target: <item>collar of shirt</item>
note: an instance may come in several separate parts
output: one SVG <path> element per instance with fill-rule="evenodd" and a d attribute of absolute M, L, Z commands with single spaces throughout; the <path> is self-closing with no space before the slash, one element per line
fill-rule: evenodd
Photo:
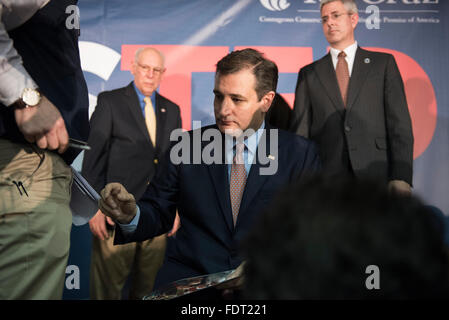
<path fill-rule="evenodd" d="M 348 64 L 348 67 L 350 76 L 352 75 L 352 71 L 354 63 L 356 51 L 358 46 L 357 41 L 354 42 L 354 43 L 343 50 L 346 54 L 346 58 L 345 58 Z M 338 60 L 338 55 L 341 51 L 331 47 L 330 49 L 330 53 L 331 55 L 334 68 L 335 70 Z"/>
<path fill-rule="evenodd" d="M 144 99 L 145 97 L 136 86 L 134 82 L 133 81 L 133 85 L 135 90 L 138 97 L 138 98 L 142 112 L 145 118 L 145 104 Z M 154 93 L 150 96 L 153 106 L 154 109 L 156 105 L 155 93 L 153 92 Z M 156 113 L 156 108 L 155 111 Z"/>
<path fill-rule="evenodd" d="M 246 174 L 248 175 L 256 153 L 257 147 L 264 130 L 265 126 L 265 120 L 263 122 L 257 131 L 246 139 L 244 141 L 245 146 L 244 151 L 244 158 Z M 233 160 L 235 150 L 236 140 L 234 139 L 229 139 L 225 138 L 226 163 L 228 164 L 228 174 L 230 179 L 231 167 Z"/>

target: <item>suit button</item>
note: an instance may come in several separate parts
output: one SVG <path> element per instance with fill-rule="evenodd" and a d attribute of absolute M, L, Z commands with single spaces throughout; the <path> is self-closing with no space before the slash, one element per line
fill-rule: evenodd
<path fill-rule="evenodd" d="M 158 164 L 158 159 L 156 158 L 152 161 L 154 161 L 154 164 Z"/>
<path fill-rule="evenodd" d="M 351 131 L 351 127 L 348 125 L 346 125 L 344 129 L 346 132 L 350 132 Z"/>

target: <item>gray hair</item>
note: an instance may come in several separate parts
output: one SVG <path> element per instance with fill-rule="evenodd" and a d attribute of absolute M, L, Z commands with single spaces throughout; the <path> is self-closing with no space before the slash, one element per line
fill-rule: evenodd
<path fill-rule="evenodd" d="M 320 3 L 320 11 L 322 10 L 323 6 L 327 4 L 332 2 L 339 1 L 343 4 L 349 13 L 353 13 L 357 14 L 358 12 L 357 6 L 355 2 L 355 0 L 321 0 Z"/>
<path fill-rule="evenodd" d="M 134 57 L 134 61 L 137 63 L 139 55 L 144 52 L 147 51 L 152 51 L 160 55 L 160 56 L 162 60 L 162 64 L 164 68 L 165 66 L 165 58 L 164 54 L 155 48 L 151 47 L 140 47 L 140 48 L 136 50 Z"/>

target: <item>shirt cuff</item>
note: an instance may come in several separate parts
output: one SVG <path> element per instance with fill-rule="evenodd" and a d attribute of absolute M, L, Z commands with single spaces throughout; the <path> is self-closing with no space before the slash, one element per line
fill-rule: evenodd
<path fill-rule="evenodd" d="M 5 106 L 9 106 L 19 99 L 22 95 L 24 88 L 31 88 L 36 89 L 37 87 L 36 83 L 33 81 L 26 71 L 21 65 L 17 65 L 4 72 L 0 73 L 0 83 L 2 83 L 0 90 L 0 100 Z"/>
<path fill-rule="evenodd" d="M 131 220 L 132 221 L 128 224 L 122 224 L 117 221 L 117 223 L 125 236 L 131 235 L 137 228 L 138 223 L 140 216 L 140 209 L 136 204 L 137 210 L 135 217 Z"/>

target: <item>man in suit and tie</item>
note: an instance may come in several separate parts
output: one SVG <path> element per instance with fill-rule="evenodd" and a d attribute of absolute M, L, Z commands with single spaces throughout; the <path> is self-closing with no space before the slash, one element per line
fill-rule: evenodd
<path fill-rule="evenodd" d="M 230 53 L 217 63 L 214 92 L 214 110 L 217 124 L 184 133 L 181 140 L 166 154 L 167 160 L 136 206 L 135 198 L 120 184 L 108 184 L 102 191 L 100 205 L 102 212 L 111 217 L 120 225 L 115 237 L 116 243 L 145 240 L 168 231 L 178 210 L 182 225 L 175 237 L 169 239 L 164 263 L 157 276 L 155 288 L 178 279 L 229 270 L 238 267 L 244 259 L 240 253 L 239 244 L 278 191 L 292 181 L 301 180 L 319 169 L 320 163 L 314 143 L 297 135 L 270 127 L 264 119 L 275 95 L 278 76 L 277 66 L 256 50 L 246 49 Z M 186 142 L 182 151 L 188 154 L 183 162 L 178 161 L 178 144 Z M 201 157 L 201 162 L 192 161 L 196 156 Z M 210 162 L 206 156 L 210 155 L 216 161 Z M 200 142 L 195 140 L 204 135 Z M 266 171 L 271 166 L 276 169 Z"/>
<path fill-rule="evenodd" d="M 171 131 L 182 127 L 179 107 L 161 95 L 156 91 L 165 71 L 163 55 L 156 49 L 146 47 L 136 51 L 131 71 L 135 80 L 125 87 L 100 93 L 97 106 L 90 120 L 92 130 L 88 140 L 91 150 L 85 153 L 82 173 L 98 192 L 109 182 L 120 182 L 139 199 L 154 176 L 160 159 L 169 146 Z M 151 291 L 157 271 L 162 263 L 166 245 L 166 235 L 162 234 L 154 239 L 120 246 L 113 246 L 114 222 L 99 212 L 89 221 L 90 228 L 94 236 L 92 250 L 90 293 L 90 299 L 120 299 L 122 290 L 129 275 L 131 274 L 129 298 L 140 299 Z"/>
<path fill-rule="evenodd" d="M 321 20 L 324 34 L 331 47 L 329 53 L 321 59 L 304 67 L 299 72 L 295 96 L 294 111 L 291 130 L 302 136 L 310 138 L 318 144 L 324 172 L 329 175 L 346 175 L 357 178 L 375 178 L 385 182 L 389 189 L 406 194 L 411 192 L 413 169 L 413 132 L 402 80 L 393 55 L 367 51 L 360 48 L 354 38 L 354 31 L 358 22 L 358 12 L 354 0 L 321 0 Z"/>

